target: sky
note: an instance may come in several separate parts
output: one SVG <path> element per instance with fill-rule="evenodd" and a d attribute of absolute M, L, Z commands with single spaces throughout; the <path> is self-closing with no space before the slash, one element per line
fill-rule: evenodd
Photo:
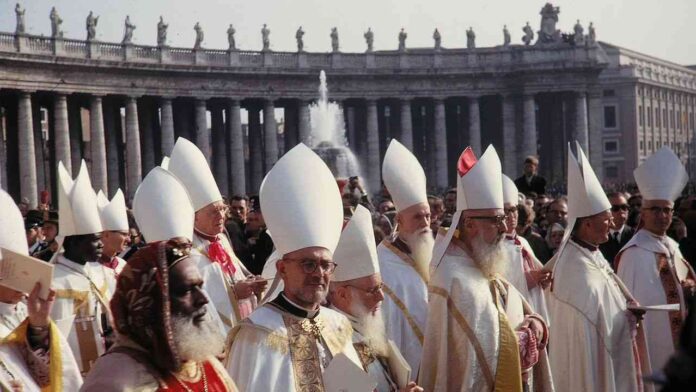
<path fill-rule="evenodd" d="M 66 38 L 85 39 L 85 20 L 90 10 L 100 17 L 97 29 L 97 39 L 112 42 L 121 42 L 126 14 L 137 27 L 132 38 L 135 44 L 156 45 L 156 24 L 161 14 L 168 25 L 168 45 L 192 48 L 195 39 L 194 24 L 199 21 L 205 33 L 204 48 L 227 49 L 227 29 L 230 23 L 235 26 L 238 49 L 261 50 L 260 28 L 266 22 L 270 29 L 271 49 L 279 51 L 296 51 L 295 32 L 300 25 L 305 32 L 305 51 L 328 52 L 331 48 L 330 30 L 334 26 L 338 28 L 341 51 L 360 52 L 365 50 L 364 31 L 372 26 L 375 50 L 397 49 L 399 30 L 403 27 L 408 34 L 407 47 L 432 47 L 434 27 L 441 31 L 443 47 L 466 47 L 466 29 L 474 27 L 477 47 L 488 47 L 502 44 L 502 25 L 508 25 L 514 43 L 521 43 L 522 27 L 528 20 L 536 32 L 539 27 L 539 12 L 545 1 L 536 0 L 254 0 L 19 0 L 26 11 L 27 31 L 32 34 L 50 35 L 49 12 L 54 5 L 63 20 L 63 30 Z M 590 21 L 594 22 L 597 39 L 683 65 L 696 65 L 696 0 L 559 0 L 552 3 L 560 8 L 558 28 L 570 32 L 578 18 L 586 31 Z M 15 29 L 15 0 L 0 0 L 0 31 L 11 32 Z"/>

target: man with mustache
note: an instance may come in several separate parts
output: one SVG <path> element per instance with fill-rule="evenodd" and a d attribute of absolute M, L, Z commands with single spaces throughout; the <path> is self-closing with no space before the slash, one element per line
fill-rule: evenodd
<path fill-rule="evenodd" d="M 398 382 L 389 366 L 388 360 L 390 355 L 402 355 L 390 352 L 380 305 L 384 299 L 382 279 L 380 273 L 370 212 L 364 206 L 358 205 L 352 217 L 343 230 L 334 255 L 334 262 L 341 266 L 336 269 L 330 286 L 328 299 L 332 309 L 336 310 L 344 315 L 350 320 L 353 327 L 353 345 L 359 355 L 363 367 L 377 383 L 377 392 L 401 391 L 423 391 L 412 381 L 400 388 Z"/>
<path fill-rule="evenodd" d="M 393 200 L 397 210 L 396 221 L 396 228 L 392 237 L 384 239 L 376 248 L 384 281 L 384 313 L 387 335 L 392 339 L 403 354 L 415 375 L 419 369 L 428 304 L 428 286 L 430 262 L 434 240 L 430 227 L 431 215 L 426 192 L 426 178 L 422 167 L 415 156 L 398 141 L 393 138 L 385 155 L 382 170 L 383 181 Z"/>
<path fill-rule="evenodd" d="M 101 190 L 97 195 L 97 201 L 103 230 L 101 239 L 104 246 L 103 252 L 99 262 L 116 278 L 126 264 L 125 260 L 117 256 L 119 253 L 123 252 L 130 243 L 130 231 L 124 195 L 119 188 L 110 202 Z M 115 292 L 115 285 L 109 288 L 110 293 Z"/>
<path fill-rule="evenodd" d="M 641 353 L 645 353 L 645 341 L 640 327 L 636 327 L 640 312 L 629 309 L 629 305 L 636 305 L 635 301 L 599 250 L 599 244 L 607 241 L 610 228 L 612 224 L 611 205 L 580 146 L 576 142 L 578 161 L 568 148 L 568 163 L 569 225 L 557 254 L 544 268 L 552 272 L 553 282 L 547 297 L 552 323 L 552 342 L 548 348 L 554 382 L 557 389 L 563 391 L 644 391 L 642 375 L 650 375 L 650 369 L 643 366 Z M 646 390 L 652 390 L 649 384 L 645 384 Z"/>
<path fill-rule="evenodd" d="M 109 313 L 108 302 L 110 298 L 109 287 L 115 287 L 114 275 L 98 262 L 103 253 L 103 244 L 101 240 L 102 225 L 98 209 L 97 199 L 91 184 L 84 160 L 77 177 L 74 181 L 61 162 L 58 167 L 59 183 L 59 223 L 61 236 L 64 236 L 63 246 L 64 252 L 55 254 L 54 259 L 56 264 L 52 286 L 56 293 L 56 300 L 51 315 L 68 341 L 83 374 L 88 372 L 96 359 L 108 348 L 107 343 L 110 339 Z"/>
<path fill-rule="evenodd" d="M 681 193 L 688 180 L 687 172 L 679 159 L 666 145 L 644 161 L 633 173 L 643 199 L 641 210 L 641 218 L 642 226 L 614 259 L 617 273 L 637 300 L 643 305 L 677 304 L 680 310 L 671 312 L 647 312 L 644 323 L 648 346 L 650 363 L 653 370 L 662 369 L 666 362 L 677 346 L 680 330 L 686 316 L 686 305 L 696 289 L 694 272 L 679 250 L 678 243 L 665 234 L 672 221 L 674 201 Z"/>
<path fill-rule="evenodd" d="M 224 326 L 223 333 L 227 333 L 235 325 L 250 314 L 257 305 L 256 295 L 260 295 L 266 287 L 266 281 L 251 274 L 235 255 L 230 241 L 225 232 L 225 223 L 229 209 L 223 199 L 205 156 L 194 144 L 183 138 L 179 138 L 173 149 L 166 169 L 179 178 L 186 188 L 195 210 L 193 245 L 196 252 L 191 256 L 199 258 L 198 267 L 205 283 L 204 289 L 208 294 Z M 152 241 L 146 237 L 146 241 Z"/>
<path fill-rule="evenodd" d="M 438 240 L 433 256 L 433 276 L 430 282 L 430 298 L 419 383 L 426 391 L 522 391 L 526 384 L 526 390 L 553 390 L 545 354 L 548 331 L 544 322 L 539 315 L 534 313 L 519 292 L 499 275 L 507 262 L 502 240 L 506 230 L 503 203 L 501 164 L 494 148 L 490 146 L 478 161 L 470 147 L 465 150 L 458 161 L 457 208 L 452 225 L 445 236 Z"/>
<path fill-rule="evenodd" d="M 237 391 L 236 387 L 216 357 L 224 344 L 224 337 L 216 323 L 212 321 L 207 296 L 203 289 L 203 281 L 196 265 L 196 259 L 191 257 L 194 211 L 183 185 L 170 173 L 157 166 L 148 175 L 137 190 L 133 203 L 135 214 L 139 227 L 150 242 L 133 255 L 119 276 L 117 291 L 110 303 L 118 336 L 116 344 L 103 356 L 99 358 L 85 380 L 82 391 L 112 392 L 141 391 Z"/>
<path fill-rule="evenodd" d="M 283 155 L 266 175 L 260 190 L 260 202 L 269 231 L 273 234 L 276 251 L 280 258 L 276 263 L 277 275 L 283 280 L 284 288 L 275 298 L 256 309 L 249 317 L 233 329 L 228 339 L 226 366 L 230 374 L 242 391 L 325 391 L 324 373 L 330 362 L 339 354 L 344 354 L 359 368 L 360 361 L 352 343 L 352 328 L 349 320 L 337 312 L 320 305 L 325 301 L 332 275 L 336 267 L 332 257 L 340 236 L 343 219 L 342 202 L 336 182 L 328 168 L 318 156 L 302 143 Z"/>

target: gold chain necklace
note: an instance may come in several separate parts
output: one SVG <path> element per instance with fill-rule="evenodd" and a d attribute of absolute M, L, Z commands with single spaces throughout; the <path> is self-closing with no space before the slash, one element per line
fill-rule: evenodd
<path fill-rule="evenodd" d="M 204 368 L 202 364 L 198 364 L 198 369 L 202 374 L 203 381 L 204 385 L 204 392 L 208 392 L 208 384 L 207 379 Z M 179 378 L 174 372 L 170 372 L 174 377 L 181 387 L 185 389 L 188 392 L 193 392 L 183 381 L 179 379 Z"/>

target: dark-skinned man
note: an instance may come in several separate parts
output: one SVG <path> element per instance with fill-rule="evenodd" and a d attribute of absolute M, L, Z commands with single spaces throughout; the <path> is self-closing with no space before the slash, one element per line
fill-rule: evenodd
<path fill-rule="evenodd" d="M 686 316 L 686 304 L 694 293 L 694 272 L 679 250 L 678 243 L 665 234 L 672 221 L 674 201 L 681 193 L 689 178 L 683 165 L 677 156 L 667 147 L 663 147 L 645 160 L 633 173 L 643 199 L 641 210 L 641 219 L 643 226 L 624 247 L 616 257 L 615 264 L 619 276 L 640 303 L 646 306 L 668 304 L 678 305 L 680 311 L 668 312 L 647 312 L 644 324 L 648 345 L 652 370 L 661 370 L 677 345 L 681 326 Z"/>
<path fill-rule="evenodd" d="M 226 368 L 242 391 L 288 391 L 323 390 L 325 383 L 324 372 L 338 354 L 344 354 L 358 371 L 364 374 L 360 360 L 352 345 L 352 328 L 349 320 L 335 311 L 321 306 L 325 300 L 335 265 L 332 258 L 340 236 L 343 218 L 341 197 L 333 175 L 321 159 L 304 144 L 299 144 L 283 156 L 266 175 L 260 190 L 261 205 L 268 228 L 272 235 L 280 258 L 276 263 L 277 273 L 282 279 L 284 287 L 280 294 L 254 311 L 250 317 L 233 330 L 228 341 Z"/>
<path fill-rule="evenodd" d="M 251 274 L 235 255 L 231 244 L 225 233 L 225 223 L 229 209 L 223 199 L 205 156 L 194 144 L 183 138 L 179 138 L 172 152 L 167 169 L 178 178 L 185 187 L 190 197 L 195 211 L 193 245 L 196 252 L 190 257 L 199 258 L 198 266 L 205 283 L 204 288 L 224 325 L 224 333 L 250 314 L 257 305 L 257 299 L 266 287 L 266 281 Z"/>

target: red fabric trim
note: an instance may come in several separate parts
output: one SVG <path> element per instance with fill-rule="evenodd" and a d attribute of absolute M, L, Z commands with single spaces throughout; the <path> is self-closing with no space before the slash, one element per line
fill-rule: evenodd
<path fill-rule="evenodd" d="M 680 304 L 679 290 L 682 288 L 677 284 L 676 273 L 671 267 L 671 266 L 665 254 L 657 254 L 657 267 L 662 285 L 665 292 L 666 299 L 668 304 Z M 674 347 L 678 347 L 679 338 L 682 322 L 682 315 L 680 311 L 672 311 L 674 312 L 669 312 L 670 326 Z"/>
<path fill-rule="evenodd" d="M 457 165 L 457 169 L 460 177 L 462 177 L 477 163 L 477 159 L 471 147 L 467 147 L 462 153 L 459 158 Z"/>

